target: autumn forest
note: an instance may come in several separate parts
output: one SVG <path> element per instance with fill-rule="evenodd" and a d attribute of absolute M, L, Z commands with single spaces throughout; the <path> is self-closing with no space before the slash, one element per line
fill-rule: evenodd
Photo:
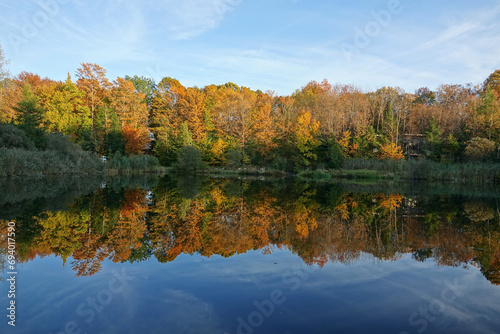
<path fill-rule="evenodd" d="M 498 162 L 500 138 L 500 70 L 494 71 L 480 86 L 445 84 L 434 90 L 424 87 L 411 94 L 398 87 L 384 87 L 368 93 L 352 85 L 332 84 L 325 79 L 321 82 L 312 81 L 288 96 L 278 96 L 272 91 L 262 92 L 230 83 L 201 87 L 185 87 L 177 79 L 166 77 L 157 83 L 146 77 L 128 76 L 111 80 L 107 78 L 105 69 L 96 64 L 82 63 L 80 67 L 62 83 L 26 71 L 14 77 L 3 75 L 0 87 L 0 142 L 5 157 L 10 151 L 28 150 L 41 152 L 58 150 L 66 152 L 63 158 L 77 165 L 83 160 L 99 169 L 95 154 L 108 158 L 145 155 L 164 166 L 173 166 L 181 161 L 194 168 L 205 166 L 234 168 L 253 166 L 293 172 L 307 170 L 340 168 L 349 159 L 370 159 L 387 160 L 422 159 L 446 164 L 454 162 Z M 3 174 L 10 176 L 7 165 L 13 163 L 16 155 L 11 155 L 9 161 L 3 161 Z M 80 152 L 72 155 L 68 151 Z"/>

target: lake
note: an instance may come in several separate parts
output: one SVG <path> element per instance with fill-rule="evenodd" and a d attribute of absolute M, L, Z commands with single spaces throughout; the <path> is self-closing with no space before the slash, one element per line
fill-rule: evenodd
<path fill-rule="evenodd" d="M 296 178 L 278 179 L 254 178 L 160 177 L 137 176 L 102 180 L 62 178 L 28 181 L 0 180 L 0 266 L 3 272 L 0 288 L 0 304 L 3 311 L 0 333 L 13 333 L 305 333 L 498 333 L 500 325 L 500 189 L 493 187 L 463 187 L 427 183 L 399 184 L 316 183 Z"/>

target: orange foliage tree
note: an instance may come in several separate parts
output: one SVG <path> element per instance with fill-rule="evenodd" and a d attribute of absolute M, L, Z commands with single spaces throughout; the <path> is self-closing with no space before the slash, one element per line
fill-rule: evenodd
<path fill-rule="evenodd" d="M 123 136 L 125 140 L 125 152 L 128 154 L 141 154 L 148 146 L 149 140 L 148 119 L 148 108 L 145 102 L 145 94 L 136 91 L 132 83 L 122 78 L 118 78 L 111 89 L 109 100 L 111 106 L 117 114 L 121 123 Z"/>
<path fill-rule="evenodd" d="M 125 141 L 125 152 L 130 155 L 138 155 L 145 151 L 150 140 L 149 135 L 149 130 L 145 127 L 135 128 L 129 125 L 123 126 L 122 131 Z"/>

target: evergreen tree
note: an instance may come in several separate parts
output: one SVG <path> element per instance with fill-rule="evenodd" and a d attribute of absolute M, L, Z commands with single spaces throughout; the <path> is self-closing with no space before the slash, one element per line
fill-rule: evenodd
<path fill-rule="evenodd" d="M 183 122 L 180 126 L 177 134 L 175 136 L 173 129 L 170 128 L 166 128 L 165 131 L 160 131 L 153 150 L 158 157 L 161 164 L 165 166 L 170 166 L 178 160 L 178 156 L 181 149 L 186 146 L 193 146 L 193 140 L 192 135 L 190 131 L 186 122 Z"/>
<path fill-rule="evenodd" d="M 433 117 L 429 121 L 429 127 L 425 134 L 426 143 L 423 149 L 425 153 L 428 158 L 434 161 L 440 161 L 442 150 L 443 141 L 442 140 L 442 131 L 437 123 Z"/>
<path fill-rule="evenodd" d="M 345 159 L 343 152 L 341 147 L 334 137 L 327 138 L 322 138 L 321 144 L 318 148 L 318 160 L 324 162 L 327 168 L 332 168 L 336 169 L 341 167 Z"/>
<path fill-rule="evenodd" d="M 392 107 L 392 103 L 388 102 L 386 110 L 384 116 L 384 134 L 390 139 L 391 143 L 397 144 L 398 138 L 398 130 L 397 121 L 394 113 Z"/>
<path fill-rule="evenodd" d="M 451 134 L 450 133 L 442 143 L 442 153 L 441 160 L 449 161 L 453 161 L 457 159 L 458 154 L 460 150 L 460 145 L 457 139 Z"/>
<path fill-rule="evenodd" d="M 14 109 L 18 112 L 18 116 L 16 120 L 17 125 L 35 145 L 36 148 L 40 149 L 44 149 L 46 144 L 46 137 L 45 132 L 41 127 L 44 111 L 39 103 L 39 99 L 34 94 L 30 86 L 25 84 L 22 91 L 22 99 Z"/>

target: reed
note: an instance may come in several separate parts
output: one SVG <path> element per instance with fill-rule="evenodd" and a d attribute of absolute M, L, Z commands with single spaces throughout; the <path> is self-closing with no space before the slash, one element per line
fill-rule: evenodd
<path fill-rule="evenodd" d="M 78 174 L 97 175 L 104 173 L 104 166 L 97 156 L 89 152 L 81 150 L 66 152 L 51 150 L 39 151 L 20 148 L 0 148 L 0 176 L 6 177 L 25 176 L 36 176 L 72 174 Z"/>

